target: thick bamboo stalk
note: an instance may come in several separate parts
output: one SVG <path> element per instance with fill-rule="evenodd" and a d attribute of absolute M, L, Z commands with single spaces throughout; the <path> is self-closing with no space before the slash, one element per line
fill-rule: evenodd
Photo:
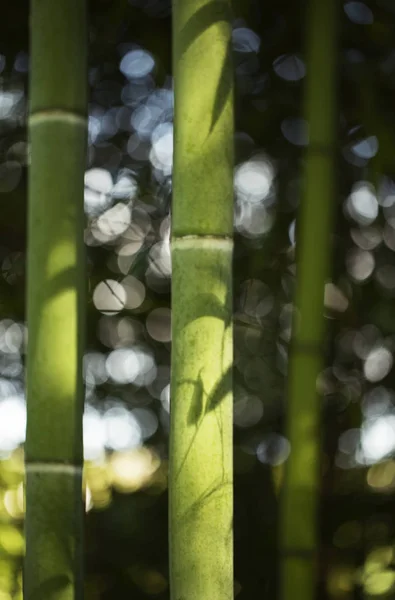
<path fill-rule="evenodd" d="M 175 93 L 175 147 L 174 156 L 172 234 L 172 345 L 170 463 L 170 551 L 171 597 L 175 600 L 230 600 L 233 596 L 233 539 L 232 524 L 233 502 L 232 477 L 232 318 L 233 146 L 233 75 L 231 67 L 231 43 L 230 2 L 226 0 L 174 0 L 173 17 Z"/>
<path fill-rule="evenodd" d="M 306 153 L 304 188 L 297 229 L 297 279 L 295 303 L 296 310 L 290 356 L 286 435 L 291 443 L 291 453 L 286 465 L 284 488 L 282 494 L 280 525 L 280 553 L 281 557 L 280 582 L 282 600 L 292 600 L 296 597 L 305 600 L 313 600 L 315 592 L 318 534 L 317 511 L 320 480 L 320 429 L 321 407 L 316 388 L 317 377 L 323 367 L 325 328 L 323 312 L 324 288 L 329 272 L 331 252 L 330 238 L 335 204 L 334 185 L 334 159 L 337 122 L 336 103 L 336 30 L 337 0 L 309 0 L 307 19 L 307 70 L 305 96 L 305 116 L 309 126 L 309 145 Z"/>
<path fill-rule="evenodd" d="M 87 65 L 87 31 L 86 2 L 82 0 L 31 0 L 31 66 L 29 130 L 31 149 L 31 162 L 29 175 L 28 254 L 28 290 L 27 295 L 29 335 L 27 369 L 27 433 L 25 451 L 26 475 L 26 555 L 24 569 L 24 600 L 82 600 L 83 570 L 82 532 L 83 522 L 82 483 L 83 449 L 82 442 L 83 387 L 82 382 L 82 359 L 84 339 L 85 278 L 83 193 L 86 156 Z"/>

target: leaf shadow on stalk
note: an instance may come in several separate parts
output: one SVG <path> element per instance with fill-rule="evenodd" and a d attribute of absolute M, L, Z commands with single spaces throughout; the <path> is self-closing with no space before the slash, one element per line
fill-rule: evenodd
<path fill-rule="evenodd" d="M 191 404 L 188 416 L 188 425 L 197 425 L 205 415 L 219 407 L 221 402 L 232 390 L 232 365 L 222 369 L 222 375 L 217 381 L 211 392 L 207 393 L 204 388 L 202 373 L 202 368 L 195 380 L 184 380 L 180 382 L 180 385 L 188 384 L 193 385 L 194 389 L 191 399 Z M 232 317 L 224 307 L 230 305 L 231 290 L 227 288 L 225 301 L 222 303 L 218 301 L 214 294 L 201 293 L 197 295 L 195 308 L 190 322 L 202 317 L 213 317 L 223 322 L 224 332 L 222 335 L 222 350 L 218 357 L 218 361 L 223 365 L 224 345 L 226 337 L 226 332 L 230 324 Z"/>
<path fill-rule="evenodd" d="M 52 515 L 50 513 L 48 520 L 48 525 L 51 530 L 56 531 L 56 545 L 52 548 L 56 553 L 61 547 L 61 561 L 57 568 L 57 572 L 43 580 L 37 585 L 26 584 L 27 575 L 26 566 L 24 564 L 24 584 L 25 588 L 30 590 L 29 600 L 55 599 L 75 594 L 82 581 L 82 548 L 80 540 L 80 530 L 76 531 L 77 522 L 73 524 L 75 535 L 59 533 L 59 520 L 56 514 Z M 32 548 L 36 548 L 39 550 L 40 545 L 37 541 L 39 536 L 34 528 L 29 533 L 29 524 L 27 524 L 27 530 Z M 32 577 L 34 573 L 34 568 L 37 564 L 37 557 L 36 555 L 30 565 L 33 569 L 29 569 L 29 577 Z M 74 488 L 73 493 L 75 493 L 81 489 L 81 481 L 79 481 Z M 56 569 L 51 569 L 52 573 Z"/>
<path fill-rule="evenodd" d="M 224 368 L 221 376 L 210 393 L 205 390 L 202 374 L 202 368 L 195 380 L 184 380 L 178 383 L 181 387 L 186 384 L 193 386 L 193 391 L 190 400 L 190 406 L 187 417 L 187 424 L 190 426 L 195 426 L 195 430 L 174 480 L 177 480 L 185 464 L 199 432 L 200 427 L 206 417 L 209 413 L 218 409 L 221 403 L 228 394 L 232 392 L 232 376 L 233 366 L 232 364 Z M 203 293 L 198 295 L 196 305 L 189 321 L 196 320 L 202 316 L 210 316 L 218 319 L 223 322 L 225 331 L 222 337 L 222 350 L 217 358 L 222 365 L 223 362 L 224 347 L 226 329 L 230 326 L 231 316 L 224 308 L 224 304 L 219 302 L 214 294 L 207 294 Z M 225 306 L 230 305 L 231 290 L 227 287 Z M 218 415 L 217 418 L 218 425 L 222 439 L 222 426 Z M 224 447 L 222 441 L 222 451 L 225 452 Z M 220 272 L 219 276 L 224 280 Z"/>
<path fill-rule="evenodd" d="M 232 390 L 232 365 L 225 370 L 222 377 L 218 382 L 211 394 L 205 394 L 201 374 L 200 372 L 197 380 L 184 380 L 182 383 L 193 385 L 194 389 L 189 410 L 187 419 L 188 425 L 195 425 L 195 430 L 174 480 L 177 480 L 184 466 L 195 441 L 204 418 L 208 413 L 216 410 L 219 406 L 221 402 Z M 221 429 L 219 418 L 217 419 L 219 428 Z M 221 439 L 222 437 L 222 429 L 221 431 Z M 206 401 L 204 398 L 206 395 Z"/>
<path fill-rule="evenodd" d="M 210 501 L 214 501 L 219 493 L 226 493 L 226 488 L 233 487 L 232 481 L 225 481 L 221 478 L 217 483 L 211 486 L 200 495 L 188 508 L 185 512 L 180 518 L 181 521 L 187 519 L 191 517 L 200 510 L 203 505 L 207 505 Z M 228 535 L 231 535 L 233 530 L 232 523 L 229 529 Z"/>
<path fill-rule="evenodd" d="M 197 425 L 205 415 L 214 410 L 219 406 L 221 402 L 232 390 L 232 368 L 230 365 L 224 372 L 221 379 L 217 383 L 214 389 L 207 397 L 206 402 L 203 401 L 204 393 L 201 375 L 199 374 L 198 382 L 194 382 L 195 388 L 191 401 L 191 405 L 188 415 L 188 425 Z"/>
<path fill-rule="evenodd" d="M 195 300 L 195 307 L 192 314 L 188 317 L 187 323 L 191 322 L 196 319 L 203 317 L 213 317 L 223 321 L 225 329 L 230 326 L 233 316 L 233 311 L 228 309 L 232 304 L 233 289 L 227 272 L 217 265 L 210 268 L 206 267 L 206 274 L 211 281 L 219 281 L 225 290 L 225 297 L 221 303 L 213 293 L 202 292 L 197 294 Z"/>
<path fill-rule="evenodd" d="M 232 15 L 227 3 L 220 0 L 212 0 L 196 11 L 178 34 L 177 38 L 179 46 L 178 53 L 181 57 L 194 42 L 197 39 L 209 28 L 218 23 L 223 22 L 227 24 L 230 22 Z M 211 133 L 219 119 L 226 104 L 228 98 L 232 91 L 232 79 L 229 75 L 232 71 L 232 43 L 230 38 L 227 46 L 219 80 L 215 100 L 211 112 L 212 117 L 209 132 Z"/>

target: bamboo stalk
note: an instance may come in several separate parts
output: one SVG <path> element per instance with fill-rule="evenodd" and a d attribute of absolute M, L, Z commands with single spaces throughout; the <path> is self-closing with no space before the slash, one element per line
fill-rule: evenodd
<path fill-rule="evenodd" d="M 232 517 L 233 509 L 232 468 L 232 318 L 233 180 L 233 77 L 231 65 L 230 1 L 226 0 L 175 0 L 173 7 L 173 48 L 175 83 L 175 139 L 173 189 L 172 254 L 172 345 L 170 460 L 169 486 L 170 490 L 170 569 L 171 597 L 175 600 L 233 600 L 233 547 Z"/>
<path fill-rule="evenodd" d="M 331 234 L 335 202 L 334 187 L 334 159 L 337 121 L 336 104 L 336 21 L 338 2 L 333 0 L 310 0 L 307 17 L 307 73 L 305 95 L 305 116 L 309 126 L 309 144 L 306 154 L 304 181 L 304 193 L 298 218 L 297 241 L 297 281 L 295 301 L 295 316 L 289 366 L 289 381 L 286 434 L 291 444 L 291 453 L 286 465 L 284 488 L 282 492 L 280 523 L 280 584 L 282 600 L 292 600 L 296 597 L 308 600 L 314 599 L 317 574 L 318 528 L 317 513 L 320 484 L 320 428 L 321 408 L 316 387 L 317 377 L 322 369 L 325 335 L 325 326 L 323 314 L 324 288 L 329 272 L 331 256 Z"/>
<path fill-rule="evenodd" d="M 83 561 L 82 532 L 83 524 L 82 475 L 83 458 L 82 429 L 83 400 L 82 361 L 84 341 L 85 277 L 83 190 L 86 155 L 87 68 L 87 31 L 86 2 L 82 0 L 31 0 L 31 68 L 29 130 L 31 149 L 31 161 L 29 177 L 28 242 L 28 282 L 27 303 L 29 335 L 27 369 L 27 432 L 25 450 L 26 478 L 26 555 L 24 569 L 24 600 L 68 600 L 83 599 Z"/>

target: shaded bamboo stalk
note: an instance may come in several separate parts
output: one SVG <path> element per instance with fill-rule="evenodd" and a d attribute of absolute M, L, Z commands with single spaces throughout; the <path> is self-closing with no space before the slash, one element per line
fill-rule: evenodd
<path fill-rule="evenodd" d="M 172 348 L 170 455 L 169 489 L 170 495 L 170 572 L 171 596 L 173 600 L 233 600 L 233 539 L 232 524 L 233 502 L 232 477 L 232 286 L 233 216 L 233 74 L 231 64 L 230 0 L 176 0 L 173 4 L 173 53 L 175 81 L 175 132 L 172 228 Z"/>
<path fill-rule="evenodd" d="M 24 569 L 24 600 L 74 600 L 83 598 L 83 534 L 82 470 L 83 462 L 82 427 L 83 403 L 82 360 L 84 343 L 85 275 L 83 190 L 86 159 L 87 63 L 87 25 L 86 4 L 85 0 L 31 0 L 31 62 L 29 128 L 31 155 L 29 175 L 28 244 L 28 288 L 27 297 L 29 334 L 27 368 L 27 432 L 25 450 L 26 478 L 26 555 Z"/>
<path fill-rule="evenodd" d="M 280 522 L 280 600 L 310 600 L 314 599 L 317 574 L 318 518 L 317 512 L 320 483 L 320 430 L 321 406 L 316 387 L 317 378 L 323 367 L 325 332 L 323 311 L 325 282 L 329 274 L 331 255 L 331 234 L 335 204 L 334 161 L 337 122 L 336 103 L 336 32 L 337 0 L 310 0 L 307 10 L 306 51 L 307 72 L 305 94 L 305 117 L 309 125 L 309 143 L 305 158 L 304 187 L 297 228 L 297 266 L 294 326 L 290 352 L 286 435 L 291 443 L 291 453 L 286 465 L 284 486 L 282 492 Z"/>

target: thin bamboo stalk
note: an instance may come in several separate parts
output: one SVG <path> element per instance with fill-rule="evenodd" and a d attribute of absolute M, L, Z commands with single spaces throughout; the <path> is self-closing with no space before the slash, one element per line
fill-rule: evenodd
<path fill-rule="evenodd" d="M 316 567 L 318 536 L 317 512 L 320 481 L 320 429 L 321 407 L 317 393 L 316 382 L 323 365 L 325 326 L 323 311 L 325 281 L 328 277 L 331 257 L 331 234 L 335 204 L 334 185 L 334 161 L 336 130 L 336 19 L 338 4 L 337 0 L 309 0 L 307 19 L 307 73 L 305 95 L 305 116 L 309 126 L 309 143 L 306 154 L 304 180 L 304 192 L 298 218 L 297 239 L 297 280 L 295 302 L 296 311 L 291 344 L 286 433 L 291 445 L 291 453 L 286 465 L 284 487 L 282 491 L 280 522 L 280 584 L 282 600 L 292 600 L 296 597 L 310 600 L 314 599 L 317 571 Z"/>
<path fill-rule="evenodd" d="M 232 524 L 233 502 L 232 475 L 232 318 L 233 182 L 233 76 L 231 64 L 230 0 L 175 0 L 173 7 L 173 48 L 175 83 L 175 137 L 172 230 L 172 345 L 170 460 L 169 486 L 170 490 L 170 549 L 171 597 L 175 600 L 230 600 L 233 596 L 233 539 Z"/>
<path fill-rule="evenodd" d="M 31 149 L 31 162 L 29 176 L 27 317 L 29 333 L 27 371 L 27 432 L 25 450 L 26 480 L 26 555 L 24 569 L 24 600 L 68 600 L 83 599 L 83 535 L 82 469 L 83 463 L 82 427 L 83 402 L 82 359 L 84 342 L 85 275 L 83 194 L 86 157 L 87 63 L 87 27 L 86 4 L 85 0 L 31 0 L 31 68 L 29 130 Z"/>

